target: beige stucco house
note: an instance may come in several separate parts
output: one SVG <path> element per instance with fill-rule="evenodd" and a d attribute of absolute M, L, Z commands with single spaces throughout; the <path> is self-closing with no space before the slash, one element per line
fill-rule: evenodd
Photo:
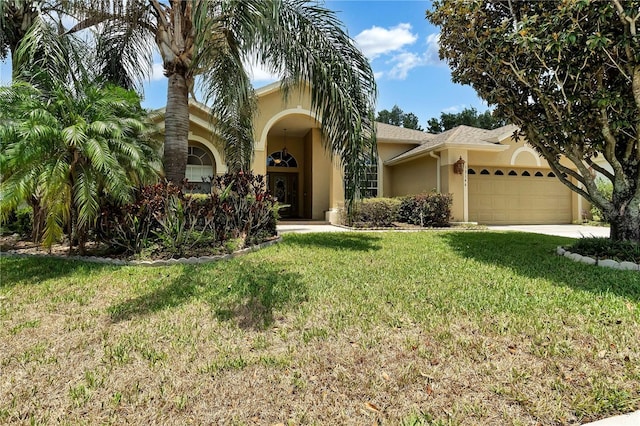
<path fill-rule="evenodd" d="M 523 141 L 517 142 L 513 139 L 514 125 L 491 130 L 460 126 L 438 135 L 377 123 L 378 163 L 371 166 L 366 191 L 369 195 L 391 197 L 433 191 L 453 194 L 452 221 L 491 224 L 526 224 L 569 223 L 580 220 L 588 204 L 557 179 L 544 159 Z M 339 160 L 329 155 L 323 146 L 319 118 L 312 112 L 308 96 L 304 91 L 293 93 L 284 102 L 278 82 L 257 90 L 258 112 L 254 122 L 255 152 L 252 168 L 255 173 L 267 176 L 272 193 L 291 207 L 283 212 L 284 217 L 337 222 L 339 209 L 344 203 L 343 179 Z M 187 176 L 190 182 L 206 182 L 207 177 L 226 173 L 224 157 L 212 141 L 208 108 L 191 100 L 190 112 L 189 154 Z"/>

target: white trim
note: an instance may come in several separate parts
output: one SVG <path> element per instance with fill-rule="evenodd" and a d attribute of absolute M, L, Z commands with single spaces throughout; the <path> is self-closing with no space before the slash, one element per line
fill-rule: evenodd
<path fill-rule="evenodd" d="M 378 155 L 377 174 L 377 197 L 382 197 L 384 196 L 383 187 L 384 178 L 383 173 L 384 166 L 381 158 Z"/>
<path fill-rule="evenodd" d="M 200 136 L 192 134 L 193 133 L 189 132 L 188 140 L 200 143 L 206 147 L 214 157 L 216 172 L 217 175 L 223 174 L 227 172 L 227 167 L 226 163 L 222 159 L 222 157 L 219 152 L 213 144 L 208 140 Z"/>
<path fill-rule="evenodd" d="M 512 156 L 510 161 L 510 165 L 515 166 L 515 163 L 517 156 L 523 152 L 531 153 L 534 157 L 536 161 L 537 167 L 541 167 L 541 163 L 540 158 L 536 151 L 535 152 L 532 148 L 525 146 L 524 146 L 515 150 Z"/>
<path fill-rule="evenodd" d="M 468 223 L 469 219 L 469 205 L 468 182 L 468 161 L 464 164 L 463 179 L 463 221 Z"/>
<path fill-rule="evenodd" d="M 322 122 L 321 121 L 316 114 L 309 110 L 301 108 L 290 108 L 282 111 L 273 116 L 265 125 L 263 129 L 262 133 L 255 148 L 256 151 L 264 151 L 266 146 L 267 138 L 269 132 L 272 126 L 279 120 L 284 117 L 288 115 L 305 115 L 310 117 L 314 119 L 318 122 Z"/>
<path fill-rule="evenodd" d="M 436 189 L 438 193 L 441 193 L 441 157 L 440 155 L 436 155 L 433 151 L 429 151 L 429 156 L 436 159 L 436 163 L 437 177 L 436 175 L 437 182 Z"/>

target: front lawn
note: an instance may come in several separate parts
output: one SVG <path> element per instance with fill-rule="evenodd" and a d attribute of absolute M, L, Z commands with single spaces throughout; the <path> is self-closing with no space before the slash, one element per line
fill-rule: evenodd
<path fill-rule="evenodd" d="M 514 233 L 433 231 L 409 233 L 337 233 L 286 235 L 282 243 L 224 263 L 154 268 L 109 266 L 63 260 L 2 257 L 0 265 L 0 423 L 71 424 L 372 424 L 377 421 L 386 424 L 575 424 L 640 409 L 640 273 L 587 266 L 553 255 L 556 246 L 572 242 L 566 238 Z"/>

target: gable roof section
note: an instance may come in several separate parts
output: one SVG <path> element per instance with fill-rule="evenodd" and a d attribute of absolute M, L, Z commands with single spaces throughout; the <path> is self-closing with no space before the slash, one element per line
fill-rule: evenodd
<path fill-rule="evenodd" d="M 388 143 L 410 143 L 419 145 L 424 143 L 432 138 L 436 135 L 417 130 L 409 129 L 380 122 L 376 122 L 376 140 Z"/>
<path fill-rule="evenodd" d="M 421 145 L 415 148 L 386 161 L 384 165 L 393 165 L 419 157 L 426 155 L 430 152 L 439 150 L 450 147 L 459 148 L 464 148 L 476 151 L 503 151 L 509 148 L 507 145 L 501 145 L 499 142 L 510 136 L 517 128 L 516 126 L 508 125 L 497 129 L 489 130 L 472 127 L 464 125 L 461 125 L 439 134 L 433 135 Z"/>

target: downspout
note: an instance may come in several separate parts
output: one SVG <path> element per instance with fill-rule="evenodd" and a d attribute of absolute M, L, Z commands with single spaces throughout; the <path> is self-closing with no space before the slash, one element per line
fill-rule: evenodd
<path fill-rule="evenodd" d="M 436 179 L 437 177 L 437 182 L 436 189 L 438 193 L 441 193 L 441 158 L 438 154 L 437 156 L 432 150 L 430 153 L 429 151 L 429 156 L 436 159 L 437 163 L 437 174 Z"/>

